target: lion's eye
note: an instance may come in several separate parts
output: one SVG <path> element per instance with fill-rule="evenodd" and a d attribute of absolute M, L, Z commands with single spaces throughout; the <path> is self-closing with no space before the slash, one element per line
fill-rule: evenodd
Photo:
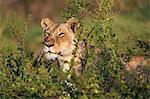
<path fill-rule="evenodd" d="M 49 36 L 50 36 L 50 33 L 45 32 L 47 33 L 44 35 Z"/>
<path fill-rule="evenodd" d="M 63 32 L 58 35 L 60 36 L 64 36 L 66 34 L 64 33 Z"/>

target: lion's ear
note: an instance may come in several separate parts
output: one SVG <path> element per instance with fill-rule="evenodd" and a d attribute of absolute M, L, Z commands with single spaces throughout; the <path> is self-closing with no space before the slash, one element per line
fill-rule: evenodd
<path fill-rule="evenodd" d="M 53 22 L 52 20 L 48 18 L 45 18 L 41 20 L 41 25 L 44 30 L 47 26 L 48 26 L 54 23 Z"/>
<path fill-rule="evenodd" d="M 79 25 L 79 20 L 75 19 L 77 18 L 71 17 L 73 18 L 68 19 L 66 22 L 72 30 L 75 34 L 77 30 L 80 24 Z"/>

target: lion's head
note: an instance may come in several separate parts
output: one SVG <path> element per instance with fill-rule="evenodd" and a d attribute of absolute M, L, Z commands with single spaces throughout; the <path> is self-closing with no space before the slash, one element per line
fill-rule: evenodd
<path fill-rule="evenodd" d="M 44 18 L 46 19 L 42 19 L 41 24 L 42 27 L 45 32 L 44 43 L 44 52 L 48 52 L 54 55 L 55 56 L 59 55 L 66 56 L 72 54 L 72 52 L 74 48 L 73 44 L 74 42 L 75 37 L 76 39 L 76 33 L 77 29 L 79 26 L 79 22 L 76 18 L 72 18 L 68 19 L 65 23 L 56 23 L 49 19 L 50 18 Z"/>

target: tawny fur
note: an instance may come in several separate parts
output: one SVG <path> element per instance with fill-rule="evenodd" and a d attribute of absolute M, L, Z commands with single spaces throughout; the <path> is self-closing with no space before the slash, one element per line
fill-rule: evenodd
<path fill-rule="evenodd" d="M 66 71 L 70 70 L 70 63 L 72 59 L 74 60 L 76 64 L 73 68 L 75 68 L 75 71 L 78 75 L 78 72 L 81 66 L 81 62 L 80 58 L 82 57 L 82 53 L 84 48 L 82 45 L 80 46 L 80 42 L 77 47 L 79 49 L 77 49 L 75 54 L 73 56 L 73 51 L 75 50 L 76 46 L 75 47 L 76 41 L 77 29 L 79 26 L 79 22 L 76 18 L 72 18 L 68 19 L 65 23 L 56 23 L 49 19 L 50 18 L 44 18 L 46 19 L 42 19 L 41 24 L 42 27 L 45 32 L 44 42 L 44 46 L 43 50 L 45 54 L 45 57 L 50 60 L 56 60 L 56 58 L 59 62 L 60 67 L 64 70 L 62 71 Z"/>

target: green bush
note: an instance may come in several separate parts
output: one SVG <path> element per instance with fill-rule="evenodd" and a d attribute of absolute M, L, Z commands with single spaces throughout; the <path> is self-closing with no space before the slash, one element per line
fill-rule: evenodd
<path fill-rule="evenodd" d="M 118 39 L 116 33 L 113 32 L 112 25 L 113 21 L 112 14 L 112 9 L 114 1 L 110 0 L 97 0 L 96 4 L 91 4 L 92 1 L 94 2 L 96 0 L 89 0 L 90 1 L 82 0 L 69 0 L 65 2 L 67 5 L 66 9 L 62 14 L 63 18 L 66 19 L 73 16 L 79 19 L 81 23 L 80 27 L 78 31 L 78 40 L 84 40 L 87 45 L 87 54 L 84 60 L 85 64 L 82 76 L 78 77 L 71 72 L 71 76 L 72 77 L 68 78 L 68 73 L 64 73 L 57 65 L 57 61 L 47 61 L 46 59 L 42 59 L 41 62 L 37 62 L 36 53 L 26 49 L 26 33 L 28 32 L 26 26 L 27 24 L 23 25 L 24 29 L 16 28 L 15 22 L 11 22 L 9 25 L 10 31 L 13 35 L 17 36 L 17 47 L 15 51 L 10 48 L 4 48 L 0 50 L 0 97 L 3 98 L 65 98 L 69 98 L 80 99 L 84 99 L 116 98 L 129 98 L 142 99 L 140 98 L 148 99 L 150 96 L 150 83 L 149 76 L 150 68 L 143 69 L 143 72 L 135 72 L 131 73 L 126 71 L 123 69 L 124 65 L 122 61 L 122 55 L 124 55 L 127 61 L 134 55 L 135 49 L 130 46 L 123 53 L 118 47 Z M 96 53 L 94 49 L 99 48 L 101 49 L 101 53 Z M 91 7 L 93 7 L 96 6 L 95 10 L 91 10 Z M 147 49 L 145 50 L 149 49 L 149 45 Z"/>

